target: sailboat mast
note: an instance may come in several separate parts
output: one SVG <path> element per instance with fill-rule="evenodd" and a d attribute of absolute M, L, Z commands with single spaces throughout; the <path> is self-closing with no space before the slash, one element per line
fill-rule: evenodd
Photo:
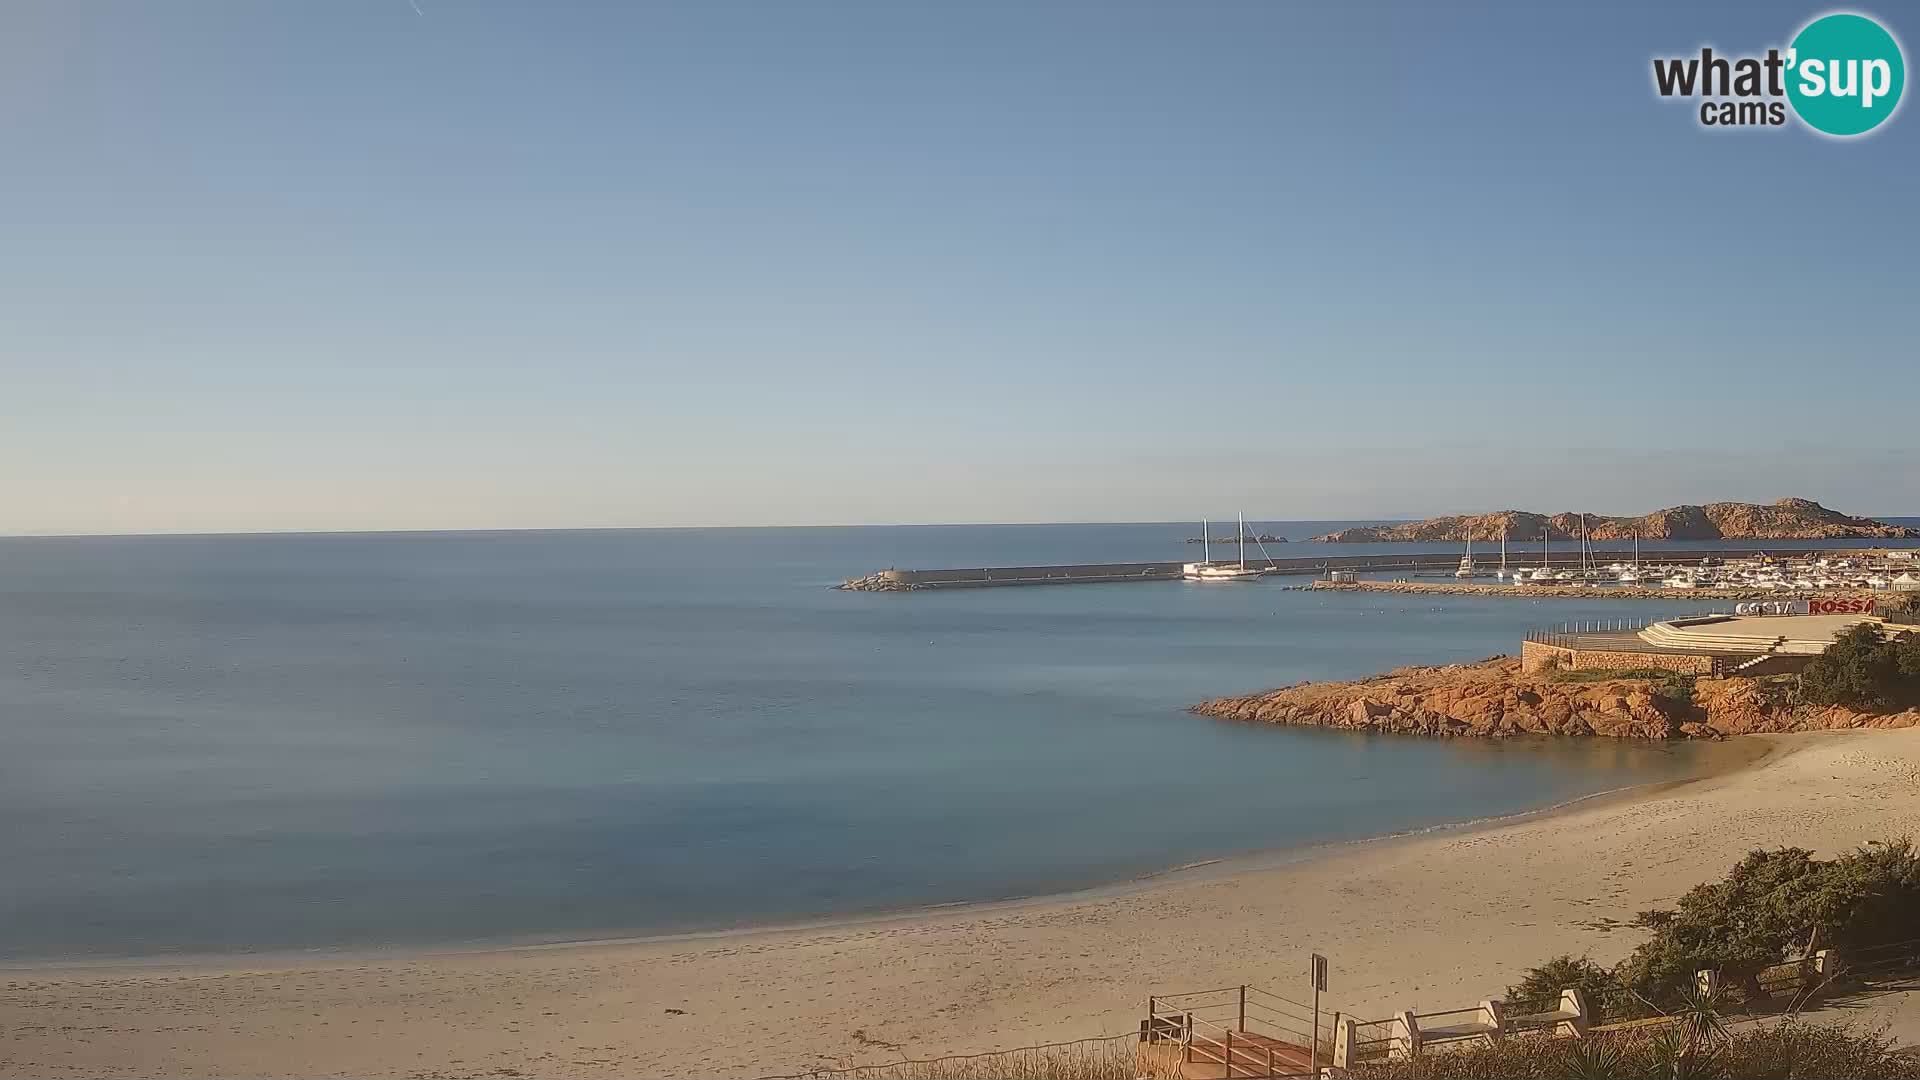
<path fill-rule="evenodd" d="M 1503 571 L 1507 569 L 1507 530 L 1503 527 L 1501 539 L 1501 568 Z"/>
<path fill-rule="evenodd" d="M 1202 522 L 1203 544 L 1203 564 L 1210 563 L 1210 527 L 1208 521 L 1203 517 Z"/>
<path fill-rule="evenodd" d="M 1239 566 L 1241 570 L 1246 570 L 1246 558 L 1245 547 L 1246 529 L 1244 517 L 1244 513 L 1239 513 L 1238 524 Z"/>

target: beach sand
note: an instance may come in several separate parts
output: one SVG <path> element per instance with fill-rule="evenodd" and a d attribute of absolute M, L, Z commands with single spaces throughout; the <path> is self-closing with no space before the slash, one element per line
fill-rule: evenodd
<path fill-rule="evenodd" d="M 1767 737 L 1775 751 L 1756 764 L 1721 776 L 1595 800 L 1546 815 L 1331 849 L 1291 864 L 1209 869 L 1093 894 L 801 929 L 469 952 L 107 966 L 14 966 L 0 971 L 0 1075 L 246 1077 L 750 1076 L 1020 1045 L 1135 1030 L 1149 995 L 1250 982 L 1294 997 L 1304 992 L 1310 951 L 1333 959 L 1326 1007 L 1374 1018 L 1399 1008 L 1454 1008 L 1499 994 L 1524 966 L 1564 951 L 1613 962 L 1642 937 L 1619 924 L 1724 871 L 1750 848 L 1798 844 L 1829 855 L 1870 839 L 1920 833 L 1920 729 Z"/>

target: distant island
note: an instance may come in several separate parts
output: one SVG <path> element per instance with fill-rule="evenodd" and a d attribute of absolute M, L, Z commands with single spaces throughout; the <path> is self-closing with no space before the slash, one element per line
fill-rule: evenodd
<path fill-rule="evenodd" d="M 1316 541 L 1340 543 L 1463 541 L 1470 536 L 1483 541 L 1540 539 L 1544 528 L 1550 539 L 1576 540 L 1584 533 L 1596 541 L 1616 541 L 1636 538 L 1659 540 L 1795 540 L 1920 538 L 1920 530 L 1836 512 L 1808 499 L 1786 498 L 1769 505 L 1735 502 L 1675 506 L 1638 517 L 1569 512 L 1548 515 L 1512 510 L 1484 514 L 1443 516 L 1402 524 L 1356 527 L 1312 538 Z"/>

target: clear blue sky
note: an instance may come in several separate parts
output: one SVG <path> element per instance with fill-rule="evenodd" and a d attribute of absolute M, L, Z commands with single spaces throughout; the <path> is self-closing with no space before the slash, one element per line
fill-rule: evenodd
<path fill-rule="evenodd" d="M 1919 117 L 1908 107 L 1877 135 L 1843 144 L 1796 130 L 1713 134 L 1650 89 L 1649 57 L 1781 45 L 1820 7 L 1801 4 L 1073 3 L 517 3 L 364 0 L 302 3 L 10 0 L 0 18 L 0 532 L 1149 519 L 1365 517 L 1515 507 L 1636 512 L 1675 502 L 1806 495 L 1858 513 L 1920 513 L 1914 339 Z M 1920 13 L 1864 9 L 1920 41 Z"/>

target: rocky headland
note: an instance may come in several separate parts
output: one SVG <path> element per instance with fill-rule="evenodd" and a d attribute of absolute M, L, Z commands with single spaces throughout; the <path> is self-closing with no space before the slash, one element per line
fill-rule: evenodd
<path fill-rule="evenodd" d="M 1807 499 L 1787 498 L 1768 505 L 1733 502 L 1675 506 L 1637 517 L 1568 512 L 1550 515 L 1514 510 L 1475 515 L 1451 515 L 1392 525 L 1356 527 L 1312 538 L 1322 542 L 1403 542 L 1464 541 L 1471 536 L 1484 542 L 1506 537 L 1511 542 L 1540 539 L 1544 528 L 1549 539 L 1576 540 L 1584 533 L 1593 541 L 1650 540 L 1724 540 L 1920 539 L 1920 530 L 1840 513 Z"/>
<path fill-rule="evenodd" d="M 1191 707 L 1199 715 L 1240 721 L 1427 736 L 1497 738 L 1528 735 L 1593 736 L 1660 740 L 1855 728 L 1899 728 L 1920 726 L 1920 709 L 1888 714 L 1863 713 L 1842 707 L 1810 707 L 1793 702 L 1790 680 L 1767 679 L 1610 676 L 1605 673 L 1522 672 L 1519 659 L 1501 656 L 1470 664 L 1407 667 L 1353 682 L 1304 683 L 1250 695 L 1212 699 Z"/>

